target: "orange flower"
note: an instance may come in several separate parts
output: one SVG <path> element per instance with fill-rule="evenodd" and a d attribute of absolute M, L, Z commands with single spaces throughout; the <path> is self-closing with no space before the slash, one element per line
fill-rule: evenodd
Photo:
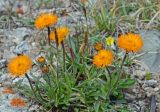
<path fill-rule="evenodd" d="M 12 100 L 11 98 L 10 104 L 11 106 L 16 107 L 25 107 L 26 105 L 26 103 L 23 99 L 19 98 L 13 98 Z"/>
<path fill-rule="evenodd" d="M 14 91 L 10 88 L 6 88 L 1 92 L 4 94 L 14 94 Z"/>
<path fill-rule="evenodd" d="M 103 47 L 102 43 L 98 42 L 97 41 L 94 45 L 95 50 L 99 51 L 100 49 L 101 51 Z"/>
<path fill-rule="evenodd" d="M 95 55 L 93 59 L 93 64 L 97 66 L 99 68 L 105 67 L 110 65 L 111 63 L 112 65 L 113 59 L 113 55 L 111 51 L 107 50 L 101 50 L 98 52 L 99 53 Z"/>
<path fill-rule="evenodd" d="M 49 13 L 42 13 L 35 21 L 35 27 L 38 29 L 42 29 L 46 27 L 50 27 L 48 26 L 53 25 L 57 23 L 58 19 L 57 15 Z"/>
<path fill-rule="evenodd" d="M 118 43 L 117 41 L 119 47 L 125 50 L 127 51 L 125 52 L 137 52 L 141 49 L 143 45 L 143 41 L 140 35 L 139 35 L 132 33 L 127 33 L 129 34 L 125 34 L 121 35 L 118 39 Z"/>
<path fill-rule="evenodd" d="M 13 76 L 24 76 L 27 71 L 31 69 L 32 65 L 32 61 L 31 58 L 26 55 L 22 55 L 15 57 L 11 59 L 8 65 L 8 70 L 11 74 Z"/>
<path fill-rule="evenodd" d="M 47 73 L 49 72 L 49 67 L 47 66 L 45 66 L 41 68 L 42 73 L 46 74 Z"/>
<path fill-rule="evenodd" d="M 89 1 L 87 0 L 80 0 L 80 2 L 84 4 L 85 3 Z"/>
<path fill-rule="evenodd" d="M 41 56 L 37 58 L 37 61 L 40 63 L 44 63 L 45 62 L 45 58 L 42 56 Z"/>
<path fill-rule="evenodd" d="M 57 31 L 58 40 L 58 44 L 61 44 L 62 40 L 63 42 L 64 40 L 67 36 L 69 32 L 69 31 L 68 27 L 64 27 L 66 26 L 58 28 L 57 28 L 56 32 Z M 53 32 L 55 31 L 51 32 L 50 37 L 51 40 L 55 41 L 55 32 Z"/>
<path fill-rule="evenodd" d="M 19 14 L 24 14 L 24 10 L 20 7 L 19 6 L 16 10 L 16 13 Z"/>

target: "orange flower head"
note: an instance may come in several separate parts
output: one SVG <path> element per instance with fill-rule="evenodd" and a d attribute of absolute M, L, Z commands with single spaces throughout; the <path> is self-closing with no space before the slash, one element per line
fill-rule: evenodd
<path fill-rule="evenodd" d="M 26 103 L 23 99 L 19 98 L 13 98 L 12 100 L 11 98 L 10 104 L 11 106 L 16 107 L 25 107 L 26 105 Z"/>
<path fill-rule="evenodd" d="M 16 13 L 19 14 L 24 14 L 24 10 L 20 7 L 19 6 L 16 10 Z"/>
<path fill-rule="evenodd" d="M 111 65 L 113 61 L 113 55 L 111 51 L 107 50 L 101 50 L 94 56 L 93 60 L 93 64 L 97 66 L 99 68 L 101 68 Z"/>
<path fill-rule="evenodd" d="M 89 1 L 87 0 L 80 0 L 81 3 L 84 4 Z"/>
<path fill-rule="evenodd" d="M 6 88 L 1 92 L 4 94 L 14 94 L 14 91 L 10 88 Z"/>
<path fill-rule="evenodd" d="M 48 27 L 57 23 L 58 19 L 57 15 L 49 13 L 42 13 L 35 21 L 35 27 L 38 29 L 42 29 L 46 27 Z"/>
<path fill-rule="evenodd" d="M 11 59 L 8 65 L 8 70 L 11 74 L 11 75 L 16 77 L 20 76 L 24 76 L 27 72 L 27 71 L 31 69 L 32 65 L 32 61 L 31 58 L 26 55 L 21 55 L 16 57 L 15 57 Z"/>
<path fill-rule="evenodd" d="M 49 67 L 47 66 L 45 66 L 41 68 L 42 73 L 47 74 L 49 71 Z"/>
<path fill-rule="evenodd" d="M 41 56 L 37 58 L 37 61 L 40 63 L 45 63 L 45 58 L 42 56 Z"/>
<path fill-rule="evenodd" d="M 102 50 L 103 46 L 103 44 L 99 42 L 96 42 L 94 45 L 95 50 L 100 51 L 98 50 Z"/>
<path fill-rule="evenodd" d="M 132 33 L 127 33 L 129 34 L 124 34 L 119 37 L 117 43 L 119 47 L 125 50 L 127 51 L 125 52 L 137 52 L 141 49 L 143 45 L 143 41 L 140 35 Z"/>
<path fill-rule="evenodd" d="M 58 40 L 58 44 L 62 44 L 60 43 L 63 42 L 67 36 L 69 32 L 69 31 L 68 27 L 64 27 L 66 26 L 62 27 L 56 29 Z M 54 41 L 56 41 L 55 38 L 55 31 L 52 31 L 50 35 L 50 39 Z"/>

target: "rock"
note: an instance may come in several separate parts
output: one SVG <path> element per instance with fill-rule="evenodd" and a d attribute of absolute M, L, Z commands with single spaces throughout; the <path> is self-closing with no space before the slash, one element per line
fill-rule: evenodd
<path fill-rule="evenodd" d="M 40 106 L 35 104 L 33 105 L 31 105 L 30 109 L 29 107 L 29 112 L 33 112 L 39 108 Z"/>
<path fill-rule="evenodd" d="M 7 60 L 6 59 L 2 59 L 1 61 L 0 59 L 0 69 L 4 67 L 6 67 L 7 63 Z"/>
<path fill-rule="evenodd" d="M 145 108 L 146 104 L 144 100 L 143 101 L 139 101 L 138 103 L 141 108 L 141 111 L 144 112 L 144 111 L 146 107 Z"/>
<path fill-rule="evenodd" d="M 160 112 L 160 103 L 157 103 L 157 111 L 155 112 Z"/>
<path fill-rule="evenodd" d="M 4 82 L 8 83 L 6 82 L 10 79 L 10 75 L 7 73 L 4 74 L 3 73 L 1 77 L 0 75 L 0 83 Z"/>
<path fill-rule="evenodd" d="M 137 94 L 138 93 L 140 92 L 138 91 L 135 87 L 132 91 Z"/>
<path fill-rule="evenodd" d="M 22 108 L 16 108 L 11 106 L 10 104 L 10 100 L 15 97 L 22 97 L 20 96 L 19 95 L 18 93 L 14 94 L 1 94 L 1 91 L 5 88 L 3 87 L 1 88 L 0 89 L 0 112 L 28 112 L 27 109 L 28 107 L 27 106 Z"/>
<path fill-rule="evenodd" d="M 11 31 L 6 30 L 5 32 L 4 30 L 4 34 L 9 38 L 7 39 L 12 39 L 12 42 L 16 42 L 14 43 L 18 44 L 22 41 L 26 39 L 25 38 L 31 35 L 31 30 L 23 27 L 22 28 L 18 28 Z"/>
<path fill-rule="evenodd" d="M 4 8 L 5 2 L 4 0 L 0 0 L 0 12 L 5 11 L 5 6 Z"/>
<path fill-rule="evenodd" d="M 125 99 L 128 101 L 134 101 L 136 98 L 136 96 L 128 93 L 125 93 Z"/>
<path fill-rule="evenodd" d="M 15 50 L 12 50 L 12 48 L 9 50 L 5 49 L 3 54 L 3 58 L 7 59 L 8 60 L 13 57 L 15 56 L 13 52 Z"/>
<path fill-rule="evenodd" d="M 29 51 L 29 46 L 27 42 L 26 41 L 22 41 L 19 45 L 17 45 L 14 51 L 15 54 L 27 54 Z"/>
<path fill-rule="evenodd" d="M 156 112 L 156 96 L 154 95 L 151 96 L 150 107 L 150 112 Z"/>
<path fill-rule="evenodd" d="M 144 62 L 144 63 L 148 65 L 151 71 L 151 72 L 155 72 L 159 70 L 160 68 L 160 58 L 159 60 L 160 54 L 160 32 L 157 30 L 152 30 L 150 31 L 146 30 L 142 30 L 144 31 L 140 31 L 140 33 L 142 37 L 144 42 L 144 46 L 143 47 L 142 52 L 146 52 L 146 54 L 145 54 L 141 57 L 138 59 L 140 60 Z"/>
<path fill-rule="evenodd" d="M 159 87 L 157 87 L 153 89 L 155 90 L 153 91 L 158 92 L 160 89 Z"/>
<path fill-rule="evenodd" d="M 6 87 L 11 87 L 9 86 L 14 85 L 10 82 L 12 81 L 6 81 L 1 84 Z"/>
<path fill-rule="evenodd" d="M 139 78 L 137 79 L 140 79 L 140 81 L 145 79 L 146 73 L 146 71 L 139 70 L 135 70 L 135 76 Z"/>
<path fill-rule="evenodd" d="M 137 104 L 131 103 L 129 103 L 128 106 L 128 108 L 131 108 L 133 112 L 140 112 L 140 108 Z"/>
<path fill-rule="evenodd" d="M 149 80 L 147 80 L 146 79 L 145 84 L 151 87 L 156 86 L 157 85 L 157 81 L 153 79 Z"/>
<path fill-rule="evenodd" d="M 146 91 L 147 97 L 149 97 L 156 94 L 157 93 L 153 90 L 155 89 L 151 87 L 147 87 L 143 89 Z"/>

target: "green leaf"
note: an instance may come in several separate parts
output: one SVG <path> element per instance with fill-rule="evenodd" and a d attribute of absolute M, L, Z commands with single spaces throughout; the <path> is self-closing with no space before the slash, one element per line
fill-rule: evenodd
<path fill-rule="evenodd" d="M 123 79 L 119 81 L 119 86 L 118 87 L 123 89 L 128 88 L 131 86 L 133 86 L 135 84 L 135 80 L 133 79 Z"/>
<path fill-rule="evenodd" d="M 151 78 L 151 73 L 149 72 L 147 73 L 146 74 L 146 80 L 150 80 Z"/>
<path fill-rule="evenodd" d="M 94 104 L 94 108 L 95 112 L 99 112 L 100 102 L 98 101 L 97 100 Z"/>

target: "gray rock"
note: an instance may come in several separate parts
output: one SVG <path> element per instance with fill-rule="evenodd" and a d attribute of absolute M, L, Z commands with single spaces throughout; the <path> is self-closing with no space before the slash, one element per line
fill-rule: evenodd
<path fill-rule="evenodd" d="M 0 0 L 0 12 L 4 11 L 5 9 L 4 4 L 5 6 L 5 1 L 4 0 Z"/>
<path fill-rule="evenodd" d="M 134 101 L 136 98 L 136 96 L 128 93 L 125 93 L 125 99 L 129 101 Z"/>
<path fill-rule="evenodd" d="M 150 112 L 156 112 L 156 96 L 154 94 L 152 97 L 151 95 L 150 108 Z"/>
<path fill-rule="evenodd" d="M 17 45 L 14 51 L 15 54 L 23 54 L 24 52 L 24 54 L 29 52 L 29 46 L 27 42 L 26 41 L 22 41 L 19 45 Z"/>
<path fill-rule="evenodd" d="M 160 103 L 157 103 L 157 112 L 160 112 Z"/>
<path fill-rule="evenodd" d="M 18 44 L 22 41 L 27 37 L 31 35 L 31 30 L 26 28 L 25 28 L 21 27 L 23 28 L 18 28 L 11 31 L 6 30 L 5 32 L 4 30 L 4 34 L 9 38 L 7 39 L 12 39 L 12 42 L 16 42 L 14 43 Z"/>
<path fill-rule="evenodd" d="M 146 104 L 145 101 L 141 100 L 143 101 L 138 101 L 139 106 L 141 107 L 141 111 L 144 112 L 146 107 L 145 108 Z"/>
<path fill-rule="evenodd" d="M 149 66 L 149 67 L 151 71 L 152 72 L 156 72 L 160 70 L 160 31 L 156 30 L 149 31 L 143 30 L 145 31 L 141 31 L 140 33 L 142 37 L 144 42 L 144 46 L 143 47 L 142 52 L 146 52 L 146 54 L 139 58 L 142 61 Z"/>
<path fill-rule="evenodd" d="M 2 68 L 6 66 L 7 64 L 7 60 L 6 59 L 2 59 L 1 61 L 0 59 L 0 68 Z"/>
<path fill-rule="evenodd" d="M 140 106 L 136 105 L 138 104 L 129 103 L 128 106 L 130 108 L 131 108 L 133 112 L 140 112 Z"/>
<path fill-rule="evenodd" d="M 149 87 L 156 86 L 157 85 L 157 81 L 153 79 L 149 80 L 146 80 L 145 83 L 146 85 L 151 86 Z"/>
<path fill-rule="evenodd" d="M 159 87 L 155 87 L 157 88 L 154 88 L 154 90 L 157 94 L 159 92 L 160 88 Z"/>
<path fill-rule="evenodd" d="M 13 54 L 13 50 L 10 49 L 10 50 L 5 49 L 3 54 L 3 58 L 4 58 L 8 60 L 16 55 Z"/>
<path fill-rule="evenodd" d="M 139 80 L 140 82 L 145 79 L 146 73 L 146 71 L 140 70 L 135 70 L 135 76 L 139 78 L 137 79 L 141 79 Z"/>
<path fill-rule="evenodd" d="M 149 97 L 152 95 L 155 95 L 156 93 L 152 87 L 145 87 L 144 89 L 148 98 Z"/>
<path fill-rule="evenodd" d="M 0 77 L 0 83 L 4 82 L 7 83 L 8 83 L 8 80 L 10 80 L 10 75 L 7 73 L 3 73 Z M 10 83 L 10 82 L 9 81 L 9 83 Z"/>
<path fill-rule="evenodd" d="M 28 111 L 30 112 L 34 112 L 36 110 L 41 106 L 35 104 L 33 106 L 32 104 Z"/>

